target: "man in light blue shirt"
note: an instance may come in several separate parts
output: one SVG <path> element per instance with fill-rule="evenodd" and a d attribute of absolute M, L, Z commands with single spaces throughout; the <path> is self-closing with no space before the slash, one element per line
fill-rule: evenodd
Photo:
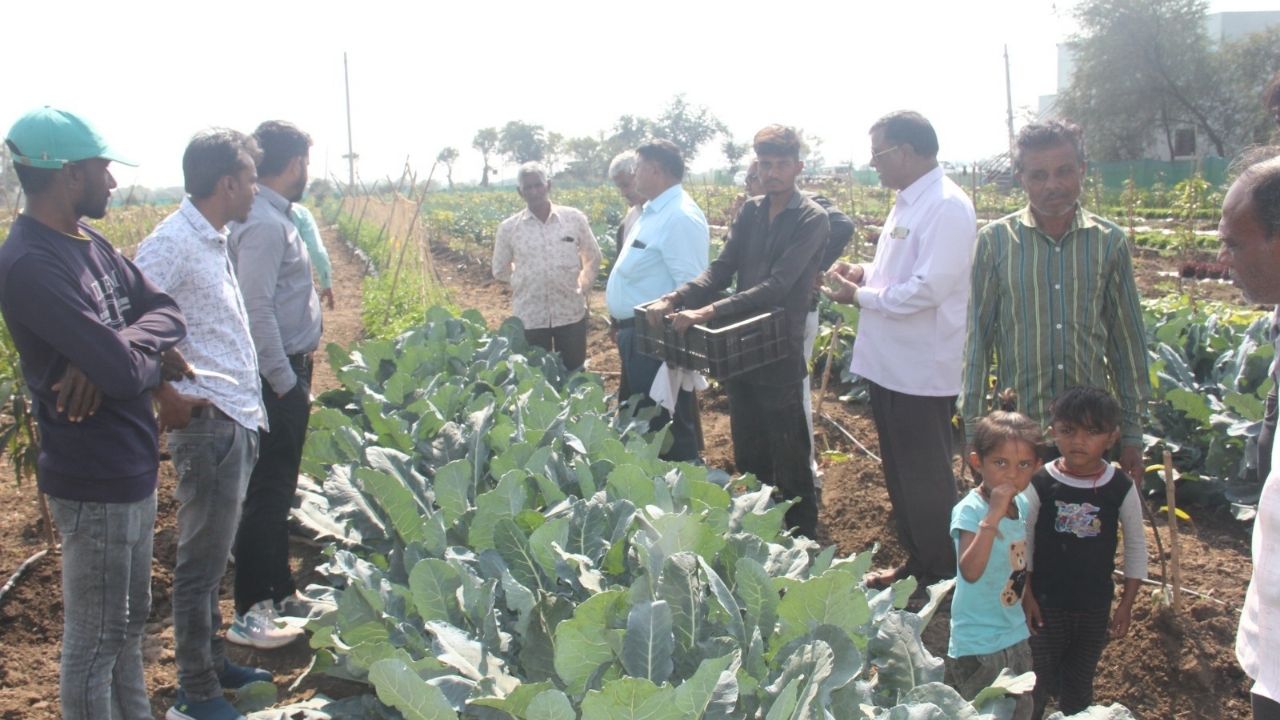
<path fill-rule="evenodd" d="M 334 310 L 335 302 L 332 286 L 331 262 L 320 235 L 318 225 L 313 215 L 306 206 L 295 202 L 290 205 L 290 217 L 304 241 L 313 267 L 319 288 L 318 295 L 330 310 Z"/>
<path fill-rule="evenodd" d="M 668 140 L 657 140 L 637 148 L 638 161 L 635 172 L 635 188 L 647 201 L 639 217 L 624 239 L 606 285 L 606 301 L 619 350 L 622 368 L 619 397 L 625 404 L 635 394 L 641 395 L 640 404 L 651 404 L 648 394 L 662 361 L 638 353 L 635 339 L 634 308 L 664 295 L 701 274 L 709 262 L 709 229 L 703 212 L 681 185 L 685 168 L 679 148 Z M 696 408 L 692 392 L 681 390 L 672 419 L 664 409 L 651 425 L 655 430 L 671 422 L 672 444 L 663 455 L 663 459 L 691 461 L 698 459 L 699 447 Z"/>

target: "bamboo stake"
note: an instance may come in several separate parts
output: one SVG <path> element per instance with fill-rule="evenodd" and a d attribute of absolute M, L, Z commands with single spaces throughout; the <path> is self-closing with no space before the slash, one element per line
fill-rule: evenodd
<path fill-rule="evenodd" d="M 1168 519 L 1168 524 L 1171 538 L 1170 549 L 1170 563 L 1172 567 L 1172 606 L 1175 614 L 1180 614 L 1182 606 L 1181 589 L 1180 545 L 1179 541 L 1176 508 L 1176 485 L 1174 481 L 1172 454 L 1167 448 L 1164 452 L 1164 466 Z"/>
<path fill-rule="evenodd" d="M 817 402 L 814 407 L 814 413 L 815 417 L 820 417 L 823 403 L 825 399 L 834 355 L 834 350 L 839 340 L 839 333 L 841 329 L 843 321 L 843 316 L 836 321 L 831 333 L 826 354 L 822 379 L 820 386 L 819 395 Z"/>

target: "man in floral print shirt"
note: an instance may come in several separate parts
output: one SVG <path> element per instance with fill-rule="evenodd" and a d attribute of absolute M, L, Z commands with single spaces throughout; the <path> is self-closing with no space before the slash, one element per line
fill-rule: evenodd
<path fill-rule="evenodd" d="M 558 352 L 568 370 L 580 369 L 585 362 L 588 298 L 601 261 L 600 249 L 585 215 L 577 209 L 553 204 L 549 198 L 551 184 L 544 167 L 537 163 L 525 163 L 517 173 L 517 190 L 528 207 L 505 220 L 498 227 L 492 262 L 493 275 L 497 280 L 512 285 L 512 313 L 524 323 L 527 341 L 534 345 Z"/>

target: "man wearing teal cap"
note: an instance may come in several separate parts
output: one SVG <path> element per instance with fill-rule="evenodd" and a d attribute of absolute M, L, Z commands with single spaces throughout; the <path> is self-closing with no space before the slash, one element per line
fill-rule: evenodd
<path fill-rule="evenodd" d="M 186 335 L 185 321 L 175 302 L 152 284 L 99 234 L 79 220 L 104 217 L 115 181 L 108 168 L 111 161 L 125 162 L 82 118 L 47 106 L 23 115 L 5 137 L 27 201 L 0 250 L 0 309 L 18 352 L 40 431 L 38 485 L 49 497 L 50 509 L 62 539 L 63 628 L 60 689 L 62 717 L 69 719 L 152 718 L 143 671 L 141 639 L 150 608 L 150 583 L 159 455 L 157 429 L 152 407 L 152 391 L 164 379 L 174 380 L 191 372 L 173 347 Z"/>

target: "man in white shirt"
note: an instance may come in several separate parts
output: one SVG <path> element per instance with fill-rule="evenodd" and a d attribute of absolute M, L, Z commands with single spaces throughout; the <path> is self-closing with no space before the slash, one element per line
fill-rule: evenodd
<path fill-rule="evenodd" d="M 183 155 L 186 198 L 141 244 L 134 261 L 148 278 L 171 296 L 189 316 L 187 337 L 177 347 L 194 367 L 220 374 L 163 384 L 155 392 L 161 428 L 168 430 L 168 446 L 177 476 L 178 536 L 173 582 L 175 654 L 179 684 L 178 697 L 167 718 L 225 717 L 233 710 L 221 691 L 261 680 L 271 681 L 270 672 L 234 665 L 227 660 L 220 631 L 219 591 L 239 522 L 241 505 L 258 450 L 258 430 L 268 425 L 261 398 L 256 354 L 239 285 L 227 253 L 227 222 L 244 222 L 256 196 L 256 162 L 261 153 L 254 139 L 233 130 L 216 129 L 196 134 Z M 279 634 L 290 640 L 301 633 L 293 629 Z"/>
<path fill-rule="evenodd" d="M 1255 681 L 1251 693 L 1255 720 L 1280 720 L 1280 478 L 1280 456 L 1276 455 L 1278 444 L 1272 450 L 1271 470 L 1264 483 L 1259 500 L 1252 538 L 1253 571 L 1239 625 L 1236 646 L 1237 657 L 1246 673 Z M 1280 304 L 1280 148 L 1263 148 L 1247 160 L 1245 169 L 1231 187 L 1224 199 L 1219 231 L 1221 245 L 1218 260 L 1230 267 L 1232 277 L 1250 303 Z"/>
<path fill-rule="evenodd" d="M 549 199 L 551 184 L 542 165 L 532 162 L 522 165 L 517 174 L 517 191 L 528 207 L 503 221 L 497 230 L 492 261 L 494 279 L 512 285 L 512 313 L 524 323 L 526 340 L 531 344 L 559 353 L 566 368 L 571 371 L 581 368 L 585 363 L 588 299 L 602 258 L 599 247 L 585 215 L 577 209 L 553 204 Z"/>
<path fill-rule="evenodd" d="M 871 162 L 884 185 L 899 192 L 885 224 L 872 262 L 855 265 L 839 262 L 828 274 L 832 299 L 861 307 L 851 370 L 869 381 L 872 409 L 880 444 L 886 484 L 894 510 L 898 534 L 909 559 L 901 566 L 868 574 L 866 581 L 870 587 L 884 587 L 911 574 L 924 584 L 955 575 L 955 551 L 949 534 L 950 512 L 958 497 L 952 466 L 953 432 L 951 422 L 960 385 L 971 259 L 976 240 L 976 221 L 973 205 L 963 191 L 944 174 L 937 161 L 938 141 L 930 122 L 916 112 L 901 111 L 881 117 L 871 128 Z"/>

